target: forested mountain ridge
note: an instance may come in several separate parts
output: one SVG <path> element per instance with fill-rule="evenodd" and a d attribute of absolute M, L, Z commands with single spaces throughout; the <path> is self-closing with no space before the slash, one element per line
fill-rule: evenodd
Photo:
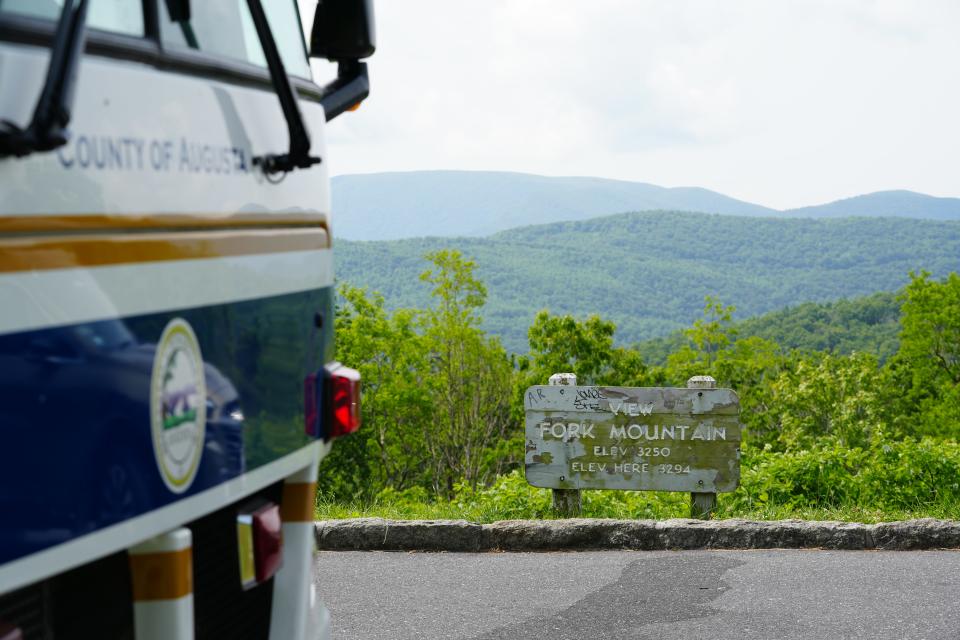
<path fill-rule="evenodd" d="M 909 279 L 908 272 L 926 270 L 938 277 L 960 269 L 960 222 L 922 221 L 893 218 L 803 219 L 756 218 L 662 211 L 621 214 L 588 220 L 518 228 L 481 238 L 425 238 L 378 242 L 337 242 L 338 280 L 384 293 L 389 307 L 421 306 L 428 302 L 417 277 L 427 266 L 422 257 L 427 252 L 450 247 L 477 261 L 479 275 L 490 291 L 484 314 L 485 329 L 500 336 L 510 351 L 526 352 L 526 331 L 538 309 L 581 317 L 596 313 L 616 323 L 618 343 L 627 344 L 663 335 L 683 327 L 701 314 L 705 295 L 712 295 L 737 308 L 737 318 L 746 318 L 808 301 L 826 301 L 900 289 Z"/>
<path fill-rule="evenodd" d="M 785 350 L 815 351 L 846 355 L 854 353 L 870 353 L 884 361 L 897 351 L 901 301 L 898 293 L 890 292 L 878 292 L 867 296 L 824 303 L 807 302 L 736 322 L 731 326 L 738 340 L 754 336 L 777 343 Z M 663 365 L 670 354 L 675 352 L 690 341 L 681 330 L 666 336 L 645 341 L 635 345 L 646 363 Z"/>
<path fill-rule="evenodd" d="M 430 236 L 481 236 L 519 226 L 578 220 L 630 211 L 677 210 L 744 216 L 789 217 L 892 216 L 924 219 L 960 219 L 960 198 L 937 198 L 907 191 L 887 191 L 868 194 L 821 205 L 783 211 L 743 201 L 706 189 L 695 187 L 668 188 L 646 183 L 587 177 L 552 177 L 518 173 L 482 171 L 414 171 L 335 176 L 332 180 L 332 199 L 336 237 L 352 240 L 383 240 Z"/>

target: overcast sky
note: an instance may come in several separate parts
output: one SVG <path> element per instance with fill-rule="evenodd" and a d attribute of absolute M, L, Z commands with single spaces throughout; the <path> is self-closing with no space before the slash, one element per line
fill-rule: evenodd
<path fill-rule="evenodd" d="M 506 170 L 551 175 L 579 175 L 626 179 L 668 186 L 699 186 L 775 208 L 797 207 L 883 189 L 909 189 L 941 196 L 960 196 L 960 1 L 954 0 L 380 0 L 376 2 L 378 51 L 370 61 L 372 95 L 359 111 L 336 118 L 328 129 L 329 165 L 333 174 L 430 169 Z"/>

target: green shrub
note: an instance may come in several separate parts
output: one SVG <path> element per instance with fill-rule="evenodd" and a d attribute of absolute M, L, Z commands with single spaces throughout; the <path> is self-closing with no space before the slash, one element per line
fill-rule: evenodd
<path fill-rule="evenodd" d="M 884 510 L 912 510 L 956 504 L 960 499 L 960 447 L 956 442 L 931 439 L 892 441 L 879 432 L 866 449 L 845 447 L 835 438 L 825 439 L 808 449 L 776 453 L 769 447 L 748 454 L 743 461 L 741 487 L 723 500 L 724 513 L 753 510 L 771 505 L 790 509 L 803 508 L 833 508 L 855 506 Z"/>
<path fill-rule="evenodd" d="M 464 513 L 484 514 L 484 520 L 549 518 L 557 516 L 552 509 L 551 490 L 532 487 L 526 481 L 521 471 L 516 470 L 499 478 L 491 487 L 472 491 L 467 487 L 460 485 L 455 502 L 458 508 Z M 648 519 L 686 517 L 689 510 L 687 494 L 621 491 L 582 491 L 582 516 L 597 518 Z"/>
<path fill-rule="evenodd" d="M 490 487 L 473 489 L 465 483 L 458 484 L 455 491 L 454 504 L 465 513 L 491 514 L 490 519 L 533 519 L 551 516 L 551 491 L 529 486 L 518 469 L 505 475 L 499 476 Z"/>

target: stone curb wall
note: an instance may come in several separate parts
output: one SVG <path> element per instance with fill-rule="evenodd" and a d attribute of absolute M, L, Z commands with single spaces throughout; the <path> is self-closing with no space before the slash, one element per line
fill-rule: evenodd
<path fill-rule="evenodd" d="M 608 549 L 657 550 L 714 549 L 791 549 L 892 550 L 960 549 L 960 521 L 925 519 L 875 524 L 790 520 L 763 522 L 739 520 L 708 521 L 679 519 L 661 521 L 596 519 L 536 520 L 504 521 L 482 525 L 461 520 L 403 521 L 374 518 L 319 521 L 315 524 L 318 549 L 326 550 L 512 551 L 593 550 Z"/>

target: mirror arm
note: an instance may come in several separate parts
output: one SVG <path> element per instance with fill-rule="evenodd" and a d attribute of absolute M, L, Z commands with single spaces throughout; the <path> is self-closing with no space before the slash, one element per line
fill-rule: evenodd
<path fill-rule="evenodd" d="M 285 173 L 297 168 L 307 168 L 321 162 L 321 158 L 310 156 L 311 141 L 298 106 L 296 97 L 285 69 L 260 0 L 246 0 L 267 62 L 272 83 L 288 126 L 289 142 L 289 152 L 281 155 L 267 155 L 254 157 L 254 164 L 260 165 L 266 174 Z"/>
<path fill-rule="evenodd" d="M 325 111 L 327 122 L 346 111 L 356 106 L 369 95 L 370 86 L 366 63 L 352 60 L 338 62 L 338 78 L 323 87 L 323 94 L 321 101 Z"/>
<path fill-rule="evenodd" d="M 30 123 L 24 130 L 8 120 L 0 121 L 0 157 L 13 156 L 22 157 L 36 151 L 51 151 L 66 144 L 70 136 L 67 126 L 70 122 L 78 67 L 86 39 L 86 26 L 87 0 L 76 2 L 69 0 L 63 5 L 51 48 L 48 68 L 43 88 Z"/>

